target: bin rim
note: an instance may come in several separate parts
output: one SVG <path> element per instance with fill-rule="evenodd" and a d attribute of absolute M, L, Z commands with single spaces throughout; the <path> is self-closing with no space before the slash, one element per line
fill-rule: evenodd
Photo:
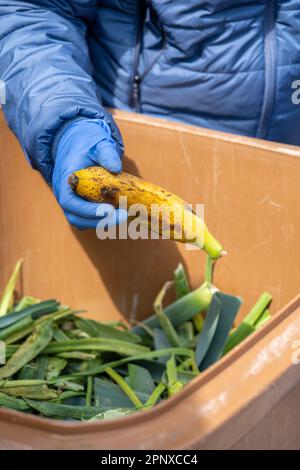
<path fill-rule="evenodd" d="M 272 141 L 241 135 L 231 133 L 197 126 L 169 119 L 120 110 L 113 108 L 108 108 L 109 111 L 118 122 L 132 123 L 134 126 L 139 125 L 156 127 L 160 130 L 174 131 L 175 130 L 180 133 L 184 133 L 216 139 L 225 142 L 232 143 L 236 146 L 242 145 L 243 146 L 252 147 L 274 153 L 282 156 L 300 158 L 300 147 L 295 145 L 288 144 L 277 141 Z"/>

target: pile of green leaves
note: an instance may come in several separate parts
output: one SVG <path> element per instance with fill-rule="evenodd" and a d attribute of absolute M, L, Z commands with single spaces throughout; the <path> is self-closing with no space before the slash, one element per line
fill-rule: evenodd
<path fill-rule="evenodd" d="M 268 293 L 264 293 L 243 321 L 235 329 L 234 322 L 242 302 L 240 298 L 222 293 L 212 284 L 213 262 L 208 258 L 206 263 L 205 282 L 195 290 L 191 290 L 182 264 L 176 268 L 173 281 L 165 284 L 154 302 L 154 314 L 131 328 L 122 322 L 104 323 L 89 319 L 54 300 L 41 301 L 27 295 L 17 303 L 13 302 L 14 291 L 22 261 L 18 262 L 0 301 L 0 340 L 5 343 L 6 362 L 0 369 L 0 406 L 16 410 L 64 420 L 95 420 L 110 419 L 153 407 L 158 402 L 177 393 L 189 382 L 227 353 L 266 322 L 271 317 L 268 308 L 272 298 Z M 177 299 L 166 307 L 162 306 L 166 290 L 173 288 Z"/>

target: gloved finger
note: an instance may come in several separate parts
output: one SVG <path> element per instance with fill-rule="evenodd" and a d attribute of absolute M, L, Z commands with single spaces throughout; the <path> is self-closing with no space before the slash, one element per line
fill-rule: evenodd
<path fill-rule="evenodd" d="M 71 225 L 80 230 L 88 229 L 105 228 L 111 227 L 123 223 L 127 218 L 127 211 L 123 209 L 116 209 L 113 214 L 109 217 L 105 216 L 104 218 L 99 220 L 99 218 L 87 219 L 65 211 L 64 212 L 67 219 Z"/>
<path fill-rule="evenodd" d="M 123 223 L 127 220 L 128 216 L 127 210 L 123 209 L 115 209 L 111 215 L 103 217 L 101 220 L 99 220 L 98 228 L 102 228 L 111 227 L 115 225 L 119 225 Z M 103 214 L 101 210 L 97 211 L 97 215 Z"/>
<path fill-rule="evenodd" d="M 70 187 L 66 178 L 61 185 L 57 194 L 55 188 L 55 193 L 59 203 L 64 210 L 80 217 L 93 219 L 97 217 L 97 210 L 100 204 L 86 201 L 80 197 L 76 195 Z M 114 211 L 114 207 L 110 204 L 103 203 L 102 206 L 103 216 L 107 215 L 111 215 Z"/>
<path fill-rule="evenodd" d="M 91 120 L 78 120 L 67 127 L 60 139 L 56 152 L 54 171 L 52 180 L 53 184 L 62 177 L 64 177 L 76 170 L 90 166 L 94 164 L 99 165 L 99 156 L 102 152 L 98 153 L 102 142 L 104 147 L 103 154 L 103 158 L 107 160 L 111 160 L 111 171 L 117 171 L 120 167 L 120 157 L 122 154 L 122 150 L 111 135 L 111 131 L 109 126 L 105 121 L 89 119 Z M 106 166 L 110 168 L 110 161 Z"/>
<path fill-rule="evenodd" d="M 92 218 L 87 219 L 68 212 L 64 211 L 66 217 L 70 224 L 76 228 L 80 230 L 89 229 L 96 229 L 97 225 L 99 222 L 99 218 L 90 219 Z"/>
<path fill-rule="evenodd" d="M 108 123 L 111 134 L 113 138 L 117 145 L 117 150 L 121 157 L 122 157 L 124 150 L 124 145 L 121 133 L 112 116 L 109 112 L 104 109 L 103 111 L 105 115 L 106 119 L 107 124 Z"/>
<path fill-rule="evenodd" d="M 65 155 L 73 155 L 76 160 L 82 160 L 86 155 L 89 149 L 95 146 L 99 141 L 107 139 L 113 141 L 109 126 L 104 121 L 89 119 L 84 120 L 79 120 L 73 123 L 66 129 L 59 142 L 56 154 L 56 160 L 65 160 Z"/>
<path fill-rule="evenodd" d="M 92 158 L 95 162 L 109 171 L 113 173 L 118 173 L 122 171 L 122 162 L 119 153 L 118 153 L 116 144 L 111 140 L 106 139 L 99 142 L 93 147 L 89 153 L 90 158 Z"/>
<path fill-rule="evenodd" d="M 120 225 L 126 221 L 127 221 L 128 217 L 128 212 L 124 209 L 116 209 L 114 213 L 109 217 L 109 223 L 111 223 L 111 219 L 114 215 L 115 213 L 116 224 Z"/>

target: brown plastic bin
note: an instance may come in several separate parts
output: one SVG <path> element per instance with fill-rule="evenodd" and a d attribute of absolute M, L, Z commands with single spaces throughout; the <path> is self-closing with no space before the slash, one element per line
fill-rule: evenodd
<path fill-rule="evenodd" d="M 125 170 L 138 174 L 173 191 L 190 203 L 205 203 L 205 219 L 212 231 L 223 244 L 229 255 L 216 264 L 215 282 L 224 291 L 245 298 L 239 321 L 265 289 L 273 295 L 272 321 L 186 387 L 183 392 L 150 411 L 110 422 L 71 424 L 28 415 L 4 409 L 0 409 L 0 448 L 7 449 L 128 449 L 174 449 L 178 448 L 219 449 L 300 448 L 300 365 L 293 364 L 297 358 L 296 340 L 300 340 L 300 252 L 299 245 L 300 223 L 300 148 L 221 133 L 118 111 L 115 115 L 126 144 Z M 151 313 L 153 298 L 164 281 L 171 278 L 174 268 L 181 259 L 187 266 L 193 286 L 198 286 L 202 279 L 204 256 L 198 251 L 186 251 L 183 245 L 164 240 L 140 241 L 123 240 L 99 241 L 93 231 L 79 233 L 68 225 L 51 191 L 38 174 L 30 169 L 15 138 L 0 117 L 0 289 L 2 289 L 17 259 L 22 256 L 26 259 L 18 291 L 42 298 L 55 297 L 75 308 L 87 308 L 92 316 L 105 320 L 121 316 L 143 318 Z"/>

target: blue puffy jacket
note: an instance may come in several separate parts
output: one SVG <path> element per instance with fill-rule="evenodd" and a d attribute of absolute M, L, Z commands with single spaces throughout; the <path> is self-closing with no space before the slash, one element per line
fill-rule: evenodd
<path fill-rule="evenodd" d="M 50 181 L 52 170 L 52 146 L 56 133 L 63 123 L 77 116 L 104 117 L 111 126 L 115 139 L 119 139 L 116 127 L 103 105 L 165 117 L 219 130 L 296 144 L 300 144 L 300 105 L 291 97 L 300 80 L 300 0 L 68 0 L 0 0 L 0 77 L 6 84 L 6 103 L 3 107 L 8 123 L 17 136 L 26 154 L 34 166 Z"/>

